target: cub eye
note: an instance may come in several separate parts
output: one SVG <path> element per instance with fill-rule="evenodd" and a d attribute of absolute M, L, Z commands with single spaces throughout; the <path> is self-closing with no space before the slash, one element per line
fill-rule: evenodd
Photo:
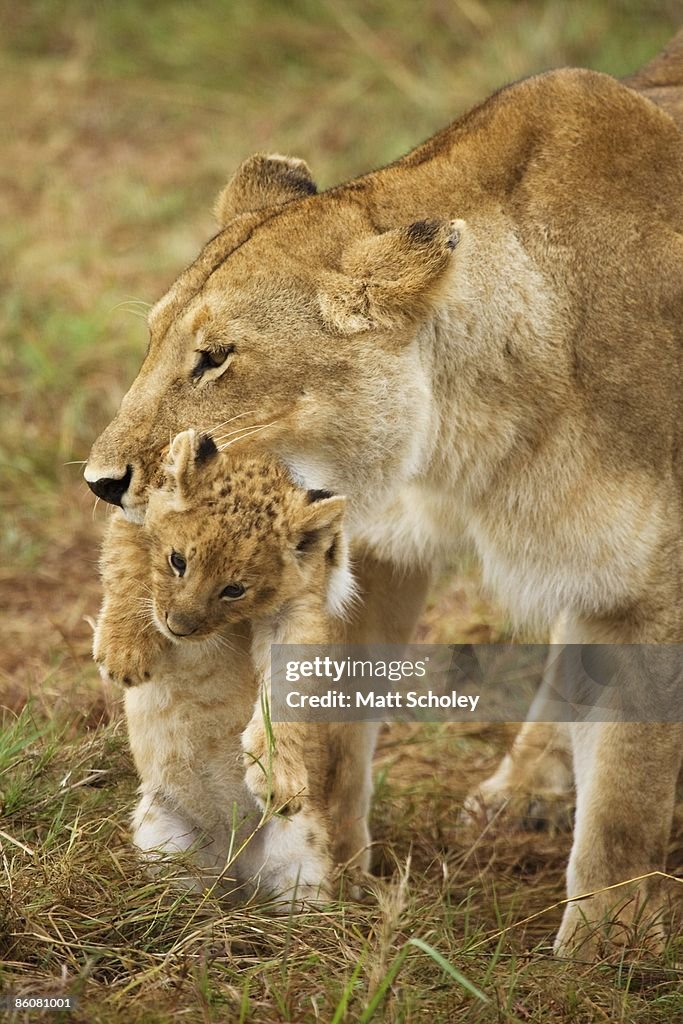
<path fill-rule="evenodd" d="M 202 350 L 198 352 L 198 360 L 192 372 L 193 378 L 199 378 L 208 370 L 220 367 L 224 364 L 229 356 L 235 352 L 235 345 L 228 345 L 223 348 L 210 350 Z"/>
<path fill-rule="evenodd" d="M 245 595 L 246 589 L 241 583 L 231 583 L 226 586 L 221 593 L 221 598 L 227 598 L 233 600 L 238 599 Z"/>
<path fill-rule="evenodd" d="M 186 561 L 184 557 L 174 550 L 170 555 L 168 560 L 171 566 L 181 578 L 184 575 L 186 567 Z"/>

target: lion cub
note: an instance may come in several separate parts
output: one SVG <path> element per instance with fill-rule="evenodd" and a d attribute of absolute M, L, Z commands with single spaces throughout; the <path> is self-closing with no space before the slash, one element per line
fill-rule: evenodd
<path fill-rule="evenodd" d="M 105 540 L 101 562 L 104 598 L 94 640 L 94 655 L 104 675 L 126 685 L 126 713 L 131 747 L 141 781 L 140 799 L 133 818 L 136 845 L 152 855 L 190 851 L 200 884 L 258 885 L 269 892 L 311 898 L 327 893 L 332 867 L 326 788 L 330 773 L 326 725 L 268 725 L 263 718 L 264 695 L 269 693 L 271 643 L 323 643 L 354 591 L 343 530 L 344 499 L 322 491 L 305 491 L 295 486 L 282 466 L 270 459 L 219 451 L 212 438 L 189 429 L 172 441 L 162 484 L 152 491 L 142 529 L 116 514 Z M 257 677 L 234 683 L 225 670 L 226 650 L 253 659 Z M 282 812 L 269 818 L 258 813 L 256 805 Z"/>

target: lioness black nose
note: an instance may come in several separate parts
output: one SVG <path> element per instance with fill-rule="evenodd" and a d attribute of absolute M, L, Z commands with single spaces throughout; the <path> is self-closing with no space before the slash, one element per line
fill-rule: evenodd
<path fill-rule="evenodd" d="M 128 465 L 124 476 L 120 478 L 106 477 L 91 481 L 87 481 L 89 487 L 98 497 L 105 501 L 114 505 L 121 506 L 123 497 L 130 484 L 132 476 L 132 467 Z"/>

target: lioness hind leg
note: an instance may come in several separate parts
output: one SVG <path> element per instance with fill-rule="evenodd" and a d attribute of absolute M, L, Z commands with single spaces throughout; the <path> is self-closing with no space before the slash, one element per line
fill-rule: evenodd
<path fill-rule="evenodd" d="M 683 748 L 683 724 L 613 722 L 572 725 L 572 738 L 577 786 L 576 832 L 568 869 L 567 884 L 569 897 L 597 893 L 589 898 L 568 903 L 554 949 L 561 955 L 578 952 L 582 957 L 592 957 L 611 947 L 639 947 L 656 953 L 665 940 L 662 922 L 664 903 L 660 877 L 654 876 L 623 886 L 630 879 L 664 870 Z"/>
<path fill-rule="evenodd" d="M 561 723 L 525 722 L 522 727 L 510 751 L 503 759 L 496 771 L 465 798 L 460 824 L 467 826 L 475 825 L 480 828 L 499 823 L 508 828 L 538 829 L 550 826 L 565 829 L 571 828 L 573 796 L 573 776 L 567 726 Z"/>
<path fill-rule="evenodd" d="M 555 694 L 562 692 L 562 661 L 551 648 L 540 689 L 531 708 L 528 721 L 524 723 L 510 751 L 493 774 L 467 796 L 460 819 L 463 826 L 475 824 L 481 827 L 497 822 L 508 828 L 540 828 L 548 826 L 564 829 L 571 828 L 573 804 L 573 772 L 571 745 L 568 723 L 553 721 L 559 712 Z M 566 642 L 568 623 L 563 619 L 555 627 L 552 638 L 554 644 Z"/>

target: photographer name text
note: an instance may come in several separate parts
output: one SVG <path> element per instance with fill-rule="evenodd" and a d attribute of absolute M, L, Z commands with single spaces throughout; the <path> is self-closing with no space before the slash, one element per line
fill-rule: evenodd
<path fill-rule="evenodd" d="M 339 690 L 328 690 L 320 693 L 310 694 L 294 690 L 286 693 L 286 703 L 289 708 L 337 708 L 341 709 L 362 708 L 382 709 L 421 708 L 448 708 L 474 712 L 479 701 L 479 695 L 458 694 L 454 689 L 450 694 L 439 693 L 429 690 L 422 692 L 411 690 L 406 692 L 392 691 L 380 693 L 355 691 L 351 693 Z"/>

